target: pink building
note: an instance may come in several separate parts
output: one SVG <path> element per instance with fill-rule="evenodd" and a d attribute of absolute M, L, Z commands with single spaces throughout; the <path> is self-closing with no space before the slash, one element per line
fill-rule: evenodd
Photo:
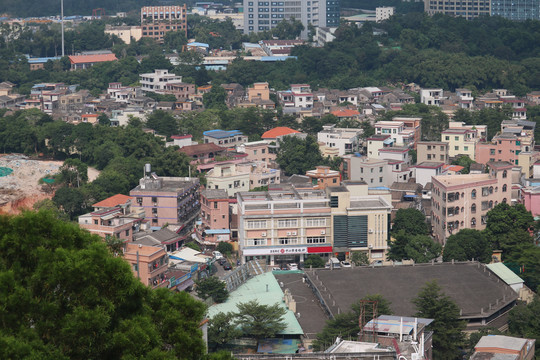
<path fill-rule="evenodd" d="M 341 181 L 341 175 L 339 171 L 331 170 L 329 166 L 317 166 L 315 170 L 310 170 L 306 172 L 306 176 L 310 177 L 312 181 L 313 189 L 325 189 L 330 186 L 338 186 Z"/>
<path fill-rule="evenodd" d="M 485 164 L 490 161 L 505 161 L 519 166 L 518 156 L 521 151 L 521 141 L 517 136 L 511 133 L 503 133 L 493 137 L 492 142 L 482 143 L 477 143 L 476 154 L 476 162 L 478 163 Z"/>
<path fill-rule="evenodd" d="M 540 186 L 536 186 L 534 187 L 526 187 L 521 189 L 521 202 L 527 210 L 531 212 L 534 217 L 540 217 Z"/>
<path fill-rule="evenodd" d="M 433 188 L 432 193 L 432 224 L 433 234 L 439 243 L 444 244 L 449 236 L 464 228 L 484 230 L 487 220 L 487 212 L 501 202 L 511 203 L 512 179 L 512 171 L 513 165 L 507 162 L 488 162 L 489 173 L 461 175 L 457 176 L 445 175 L 432 177 Z"/>
<path fill-rule="evenodd" d="M 125 244 L 123 258 L 130 263 L 132 271 L 136 277 L 140 279 L 143 284 L 153 287 L 159 287 L 160 284 L 164 283 L 166 279 L 164 274 L 168 268 L 168 256 L 164 248 L 159 246 L 151 246 L 139 244 L 128 243 Z"/>
<path fill-rule="evenodd" d="M 229 198 L 226 190 L 218 189 L 206 189 L 201 192 L 201 214 L 203 229 L 205 236 L 205 240 L 213 243 L 230 239 L 229 232 Z M 224 231 L 208 231 L 210 230 L 228 230 Z"/>
<path fill-rule="evenodd" d="M 192 229 L 196 219 L 199 215 L 200 211 L 199 179 L 195 178 L 171 177 L 159 177 L 155 173 L 151 173 L 149 163 L 145 168 L 145 176 L 140 180 L 139 185 L 130 191 L 130 195 L 136 198 L 136 204 L 144 209 L 145 219 L 150 222 L 152 227 L 161 227 L 166 224 L 172 224 L 179 225 L 183 231 L 178 234 L 183 235 L 185 232 L 189 233 Z"/>
<path fill-rule="evenodd" d="M 264 162 L 268 165 L 273 164 L 276 158 L 276 146 L 271 146 L 268 141 L 257 141 L 255 142 L 250 142 L 242 144 L 237 147 L 237 151 L 248 154 L 246 160 L 253 161 Z"/>

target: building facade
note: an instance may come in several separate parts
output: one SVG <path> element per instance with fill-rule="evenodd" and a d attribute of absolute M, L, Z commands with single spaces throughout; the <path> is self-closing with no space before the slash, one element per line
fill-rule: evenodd
<path fill-rule="evenodd" d="M 182 77 L 174 74 L 170 74 L 167 69 L 157 69 L 152 73 L 145 73 L 139 75 L 140 79 L 141 87 L 144 92 L 163 92 L 168 84 L 177 83 L 182 83 Z"/>
<path fill-rule="evenodd" d="M 481 230 L 485 228 L 487 221 L 487 212 L 501 202 L 511 204 L 512 178 L 512 164 L 505 162 L 488 162 L 489 173 L 452 176 L 445 175 L 432 177 L 432 228 L 435 239 L 442 244 L 445 244 L 447 238 L 461 229 L 466 228 Z"/>
<path fill-rule="evenodd" d="M 164 248 L 160 246 L 152 246 L 130 243 L 126 243 L 124 249 L 123 256 L 126 261 L 130 263 L 133 274 L 144 284 L 151 287 L 157 287 L 166 280 L 164 274 L 168 268 L 168 256 Z"/>
<path fill-rule="evenodd" d="M 340 156 L 358 151 L 360 142 L 359 138 L 362 132 L 362 129 L 346 128 L 336 128 L 334 123 L 333 125 L 324 125 L 322 130 L 317 135 L 318 142 L 322 142 L 329 148 L 338 148 L 338 156 Z"/>
<path fill-rule="evenodd" d="M 218 129 L 214 130 L 203 131 L 203 135 L 204 143 L 213 143 L 220 146 L 227 147 L 235 147 L 247 142 L 248 141 L 248 137 L 238 130 L 221 130 Z"/>
<path fill-rule="evenodd" d="M 460 16 L 469 20 L 481 16 L 489 16 L 491 13 L 491 0 L 475 0 L 464 2 L 457 0 L 445 1 L 445 2 L 434 0 L 424 0 L 424 11 L 430 15 L 438 13 L 454 16 Z"/>
<path fill-rule="evenodd" d="M 328 197 L 323 190 L 298 190 L 293 189 L 289 191 L 245 192 L 237 193 L 239 219 L 238 220 L 239 251 L 243 262 L 257 258 L 264 258 L 269 265 L 292 263 L 302 261 L 310 254 L 316 254 L 327 255 L 332 253 L 331 222 L 331 214 Z"/>
<path fill-rule="evenodd" d="M 338 27 L 340 18 L 340 5 L 339 0 L 308 0 L 292 1 L 293 0 L 271 1 L 243 0 L 244 16 L 244 32 L 247 34 L 254 32 L 268 31 L 276 27 L 280 21 L 294 19 L 301 21 L 305 29 L 302 33 L 302 38 L 307 39 L 309 24 L 318 27 Z"/>
<path fill-rule="evenodd" d="M 427 141 L 417 142 L 417 163 L 420 163 L 428 161 L 439 161 L 448 164 L 449 162 L 448 150 L 449 144 L 445 142 Z"/>
<path fill-rule="evenodd" d="M 183 232 L 190 232 L 194 224 L 200 213 L 200 207 L 199 178 L 159 177 L 155 173 L 151 173 L 149 167 L 145 170 L 145 176 L 140 179 L 139 185 L 130 191 L 130 195 L 136 198 L 136 206 L 144 208 L 145 218 L 150 223 L 152 227 L 161 227 L 166 224 L 175 224 L 181 227 Z"/>
<path fill-rule="evenodd" d="M 163 42 L 165 34 L 172 31 L 183 31 L 187 37 L 187 8 L 185 4 L 182 6 L 146 6 L 141 8 L 141 19 L 142 37 L 147 37 L 152 38 L 159 42 Z"/>

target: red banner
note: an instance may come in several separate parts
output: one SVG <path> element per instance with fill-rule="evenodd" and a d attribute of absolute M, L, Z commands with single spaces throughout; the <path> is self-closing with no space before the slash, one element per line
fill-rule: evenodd
<path fill-rule="evenodd" d="M 308 247 L 308 253 L 331 253 L 332 251 L 332 246 L 322 246 L 318 247 Z"/>

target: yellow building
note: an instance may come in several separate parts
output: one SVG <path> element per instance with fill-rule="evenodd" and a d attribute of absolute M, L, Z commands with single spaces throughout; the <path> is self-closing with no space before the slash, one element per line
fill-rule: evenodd
<path fill-rule="evenodd" d="M 459 155 L 467 155 L 470 159 L 475 159 L 475 152 L 476 144 L 478 140 L 474 135 L 475 131 L 467 129 L 447 129 L 441 133 L 441 141 L 449 144 L 448 149 L 448 153 L 449 157 L 455 157 Z"/>

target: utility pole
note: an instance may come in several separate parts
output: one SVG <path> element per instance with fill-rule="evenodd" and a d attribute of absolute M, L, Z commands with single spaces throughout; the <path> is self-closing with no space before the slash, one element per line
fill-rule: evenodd
<path fill-rule="evenodd" d="M 65 55 L 64 44 L 64 13 L 63 0 L 61 0 L 61 30 L 62 48 L 62 57 L 66 56 Z"/>

